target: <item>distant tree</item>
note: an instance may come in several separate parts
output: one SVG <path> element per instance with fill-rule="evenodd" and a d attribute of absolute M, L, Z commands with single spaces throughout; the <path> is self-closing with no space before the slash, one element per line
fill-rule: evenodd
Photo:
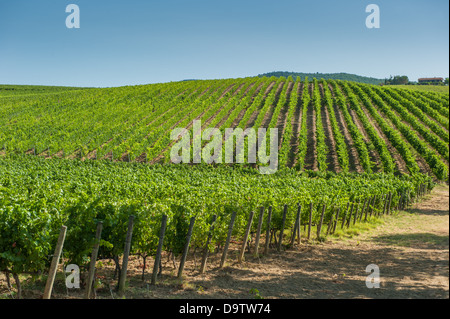
<path fill-rule="evenodd" d="M 385 79 L 385 84 L 390 85 L 405 85 L 409 83 L 409 79 L 407 76 L 403 75 L 404 76 L 397 75 L 393 77 L 391 75 L 389 79 Z"/>
<path fill-rule="evenodd" d="M 447 78 L 449 77 L 445 78 L 444 83 L 444 85 L 449 85 L 449 78 Z"/>

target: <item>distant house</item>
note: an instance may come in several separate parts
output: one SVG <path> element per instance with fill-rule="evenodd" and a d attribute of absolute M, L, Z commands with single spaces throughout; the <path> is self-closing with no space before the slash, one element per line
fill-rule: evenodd
<path fill-rule="evenodd" d="M 419 84 L 434 84 L 434 85 L 443 83 L 444 79 L 440 77 L 436 77 L 434 78 L 419 78 L 418 80 Z"/>

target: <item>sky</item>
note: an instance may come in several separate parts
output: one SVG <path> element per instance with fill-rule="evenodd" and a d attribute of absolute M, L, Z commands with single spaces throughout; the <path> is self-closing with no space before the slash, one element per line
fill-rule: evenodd
<path fill-rule="evenodd" d="M 449 0 L 347 0 L 343 1 L 329 0 L 225 0 L 131 0 L 125 1 L 107 0 L 0 0 L 0 84 L 57 85 L 65 86 L 106 87 L 167 82 L 188 79 L 215 79 L 247 77 L 273 71 L 336 73 L 343 72 L 383 79 L 395 75 L 407 75 L 412 82 L 421 77 L 449 77 Z M 377 4 L 380 10 L 380 28 L 366 28 L 366 18 L 371 14 L 366 12 L 368 4 Z M 80 28 L 67 28 L 66 19 L 71 13 L 65 12 L 68 4 L 77 4 L 80 11 Z"/>

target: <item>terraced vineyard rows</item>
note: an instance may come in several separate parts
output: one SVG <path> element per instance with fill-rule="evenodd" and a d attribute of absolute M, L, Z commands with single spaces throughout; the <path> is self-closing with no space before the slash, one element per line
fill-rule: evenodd
<path fill-rule="evenodd" d="M 279 165 L 323 171 L 350 172 L 421 173 L 431 174 L 440 181 L 448 178 L 449 151 L 448 94 L 415 91 L 332 80 L 277 78 L 272 77 L 180 82 L 130 87 L 65 91 L 46 94 L 1 97 L 0 120 L 0 145 L 3 154 L 26 153 L 52 157 L 103 159 L 157 163 L 170 162 L 170 148 L 175 142 L 170 139 L 170 132 L 176 128 L 188 128 L 193 138 L 193 120 L 201 120 L 203 132 L 206 128 L 218 128 L 224 137 L 226 128 L 279 128 Z M 244 154 L 234 154 L 234 160 L 247 161 L 248 150 L 255 142 L 246 137 Z M 223 139 L 222 148 L 231 143 L 235 146 L 236 141 Z M 202 147 L 208 147 L 206 141 L 192 141 L 191 145 L 201 143 Z M 218 160 L 225 163 L 225 151 Z"/>

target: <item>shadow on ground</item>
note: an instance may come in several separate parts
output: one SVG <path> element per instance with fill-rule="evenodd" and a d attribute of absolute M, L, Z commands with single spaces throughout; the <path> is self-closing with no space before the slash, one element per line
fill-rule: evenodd
<path fill-rule="evenodd" d="M 416 209 L 410 208 L 412 209 L 406 209 L 405 211 L 411 214 L 432 215 L 447 216 L 449 215 L 449 210 L 431 209 Z"/>
<path fill-rule="evenodd" d="M 352 248 L 326 248 L 322 247 L 306 252 L 297 251 L 285 256 L 277 254 L 263 258 L 259 265 L 256 260 L 249 260 L 243 268 L 235 264 L 222 270 L 210 269 L 214 274 L 207 282 L 199 278 L 194 283 L 202 286 L 207 291 L 210 287 L 214 290 L 207 293 L 205 298 L 248 298 L 250 289 L 257 289 L 262 296 L 268 298 L 310 298 L 317 299 L 340 298 L 380 298 L 384 299 L 409 298 L 449 298 L 448 290 L 439 282 L 449 278 L 448 250 L 442 250 L 442 257 L 439 261 L 431 255 L 427 256 L 422 253 L 404 252 L 394 248 L 363 249 L 359 251 Z M 375 264 L 380 268 L 381 285 L 379 289 L 368 289 L 365 283 L 366 277 L 370 274 L 365 271 L 368 264 Z M 271 278 L 264 275 L 264 267 L 275 264 L 281 260 L 288 271 L 282 272 Z M 430 282 L 430 276 L 436 281 Z"/>
<path fill-rule="evenodd" d="M 449 246 L 449 238 L 448 236 L 432 234 L 433 233 L 406 233 L 404 234 L 395 234 L 383 235 L 372 238 L 376 242 L 382 244 L 393 245 L 405 247 L 413 247 L 423 249 L 438 249 L 443 246 Z"/>

